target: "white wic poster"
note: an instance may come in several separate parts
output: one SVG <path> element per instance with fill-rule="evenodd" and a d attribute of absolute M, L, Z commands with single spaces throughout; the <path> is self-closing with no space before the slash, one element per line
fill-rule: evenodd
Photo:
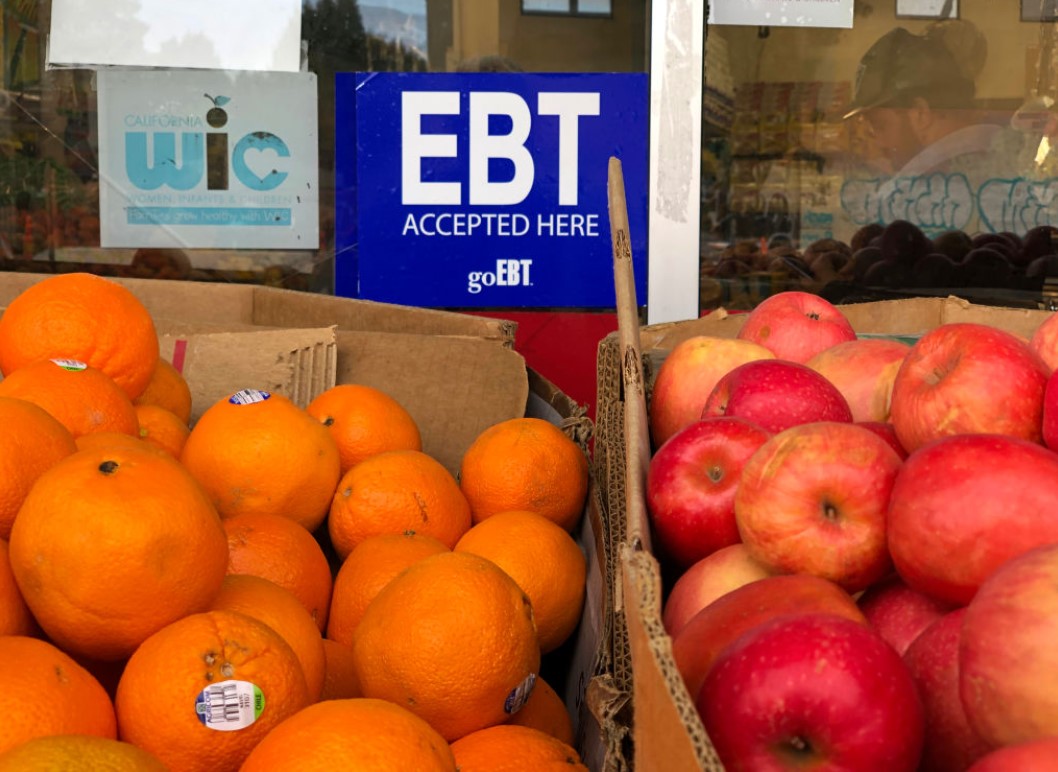
<path fill-rule="evenodd" d="M 709 9 L 708 24 L 727 25 L 777 26 L 853 28 L 853 0 L 712 0 Z"/>
<path fill-rule="evenodd" d="M 156 247 L 294 249 L 316 250 L 319 246 L 317 85 L 314 73 L 274 73 L 103 69 L 98 75 L 101 241 L 103 247 Z"/>
<path fill-rule="evenodd" d="M 52 0 L 52 15 L 47 57 L 48 66 L 116 66 L 236 70 L 299 71 L 301 55 L 301 0 Z"/>

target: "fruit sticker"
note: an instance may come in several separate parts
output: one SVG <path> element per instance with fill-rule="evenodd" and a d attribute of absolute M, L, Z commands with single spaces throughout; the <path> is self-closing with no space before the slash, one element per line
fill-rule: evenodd
<path fill-rule="evenodd" d="M 83 371 L 87 369 L 87 365 L 81 361 L 70 359 L 52 359 L 51 361 L 63 369 L 70 371 Z"/>
<path fill-rule="evenodd" d="M 246 389 L 235 393 L 229 399 L 230 404 L 240 405 L 251 404 L 265 401 L 271 397 L 269 392 L 251 389 Z"/>
<path fill-rule="evenodd" d="M 525 704 L 528 700 L 536 683 L 537 675 L 531 672 L 525 679 L 508 694 L 504 704 L 504 709 L 507 714 L 512 715 L 518 712 Z"/>
<path fill-rule="evenodd" d="M 212 684 L 200 692 L 195 701 L 195 711 L 200 721 L 208 728 L 221 731 L 235 731 L 250 726 L 259 718 L 265 707 L 264 693 L 253 683 L 237 680 L 227 680 Z"/>

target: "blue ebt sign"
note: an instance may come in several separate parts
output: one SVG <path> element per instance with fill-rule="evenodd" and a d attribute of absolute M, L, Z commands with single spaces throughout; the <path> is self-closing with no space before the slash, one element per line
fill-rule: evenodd
<path fill-rule="evenodd" d="M 647 168 L 649 100 L 646 74 L 401 73 L 341 73 L 336 79 L 336 294 L 425 307 L 614 308 L 615 302 L 607 191 L 607 165 L 611 155 L 622 160 L 636 268 L 637 293 L 646 297 Z"/>

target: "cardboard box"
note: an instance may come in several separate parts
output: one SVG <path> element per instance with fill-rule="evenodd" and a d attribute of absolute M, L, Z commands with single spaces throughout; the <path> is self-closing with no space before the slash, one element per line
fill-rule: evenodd
<path fill-rule="evenodd" d="M 131 289 L 154 315 L 163 355 L 182 359 L 183 372 L 191 385 L 198 415 L 214 401 L 242 388 L 262 388 L 286 394 L 302 405 L 335 382 L 374 385 L 392 395 L 412 413 L 422 433 L 424 449 L 456 473 L 464 450 L 483 429 L 500 421 L 525 415 L 543 418 L 563 428 L 586 452 L 594 430 L 585 410 L 544 377 L 528 368 L 512 345 L 515 325 L 504 320 L 251 286 L 140 280 L 117 280 Z M 611 623 L 612 558 L 597 485 L 591 480 L 585 514 L 575 536 L 587 559 L 586 598 L 579 627 L 565 645 L 545 657 L 543 675 L 566 702 L 574 721 L 577 747 L 588 767 L 597 772 L 627 769 L 621 731 L 614 720 Z M 0 305 L 5 305 L 23 289 L 46 275 L 0 274 Z"/>
<path fill-rule="evenodd" d="M 598 357 L 599 399 L 595 452 L 595 472 L 609 529 L 608 540 L 615 559 L 613 656 L 616 689 L 628 698 L 631 709 L 622 717 L 631 733 L 633 766 L 638 769 L 675 771 L 723 770 L 673 660 L 671 638 L 665 633 L 661 618 L 664 597 L 659 563 L 651 553 L 651 537 L 645 497 L 645 477 L 650 455 L 647 412 L 653 380 L 663 359 L 679 342 L 696 335 L 734 338 L 747 316 L 731 315 L 721 310 L 699 320 L 638 327 L 638 309 L 633 286 L 621 275 L 630 270 L 630 260 L 614 259 L 620 329 L 600 342 Z M 976 305 L 958 298 L 920 298 L 839 306 L 860 335 L 890 337 L 912 342 L 925 332 L 944 323 L 971 322 L 993 325 L 1027 338 L 1051 312 Z"/>

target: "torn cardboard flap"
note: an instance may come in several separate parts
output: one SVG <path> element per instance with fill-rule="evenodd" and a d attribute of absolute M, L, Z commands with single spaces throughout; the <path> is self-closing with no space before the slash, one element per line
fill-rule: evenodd
<path fill-rule="evenodd" d="M 237 331 L 233 332 L 201 332 L 162 334 L 159 338 L 160 354 L 182 372 L 192 391 L 192 424 L 213 404 L 242 389 L 256 389 L 284 395 L 303 408 L 316 396 L 334 385 L 337 369 L 337 347 L 334 327 L 314 329 Z"/>

